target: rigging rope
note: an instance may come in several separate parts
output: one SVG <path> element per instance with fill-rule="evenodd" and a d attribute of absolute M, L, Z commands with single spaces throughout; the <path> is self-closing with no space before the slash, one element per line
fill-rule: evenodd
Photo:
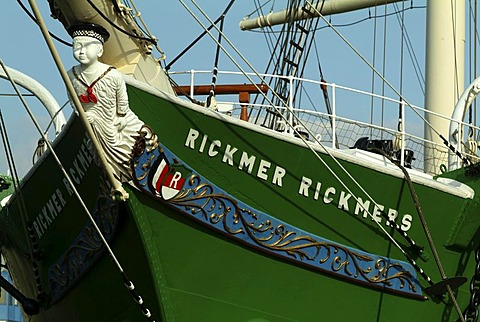
<path fill-rule="evenodd" d="M 377 32 L 377 6 L 375 6 L 374 9 L 374 17 L 373 34 L 372 55 L 372 66 L 376 67 L 376 51 L 375 49 L 377 45 L 376 46 L 377 38 L 376 36 Z M 374 118 L 374 100 L 375 98 L 372 94 L 370 105 L 371 103 L 370 116 L 370 123 L 373 124 Z M 371 93 L 375 93 L 375 73 L 372 69 L 371 82 Z M 370 136 L 372 136 L 373 130 L 371 127 Z M 370 10 L 369 8 L 369 12 L 370 14 Z"/>
<path fill-rule="evenodd" d="M 143 37 L 133 33 L 131 33 L 123 29 L 105 15 L 99 8 L 95 6 L 91 0 L 86 0 L 95 11 L 104 19 L 115 29 L 128 36 L 139 40 L 143 40 L 149 42 L 154 45 L 157 45 L 157 40 L 153 38 Z"/>
<path fill-rule="evenodd" d="M 198 36 L 173 59 L 165 66 L 165 71 L 169 71 L 172 65 L 174 64 L 186 53 L 199 41 L 205 36 L 208 32 L 204 30 L 199 36 Z M 219 21 L 223 19 L 221 14 L 207 29 L 208 31 L 214 28 L 214 24 L 215 26 Z"/>
<path fill-rule="evenodd" d="M 270 56 L 274 59 L 278 60 L 277 53 L 274 49 L 274 44 L 273 35 L 272 37 L 273 32 L 263 32 L 266 42 L 270 52 Z M 256 6 L 256 12 L 260 12 L 262 14 L 260 15 L 265 15 L 263 8 L 269 1 L 263 4 L 260 3 L 260 0 L 255 0 L 254 3 Z M 273 31 L 273 30 L 272 26 L 265 26 L 264 29 L 266 28 L 269 30 Z M 270 8 L 270 12 L 272 12 L 274 7 L 274 3 L 273 2 Z M 245 19 L 247 19 L 252 13 L 246 16 Z M 253 30 L 248 30 L 251 31 Z"/>
<path fill-rule="evenodd" d="M 166 56 L 164 52 L 160 47 L 158 43 L 157 38 L 153 36 L 149 29 L 147 25 L 144 21 L 140 12 L 138 11 L 136 6 L 133 0 L 127 1 L 129 0 L 124 0 L 125 5 L 130 9 L 130 11 L 134 10 L 136 14 L 135 15 L 131 15 L 132 19 L 135 23 L 142 31 L 144 34 L 148 35 L 150 39 L 155 40 L 155 47 L 160 54 L 161 55 L 160 60 L 165 60 Z M 112 2 L 116 5 L 115 8 L 121 11 L 119 7 L 117 1 L 119 0 L 112 0 Z M 126 4 L 131 2 L 131 5 Z M 140 23 L 136 20 L 139 19 Z M 130 8 L 133 7 L 133 9 Z"/>
<path fill-rule="evenodd" d="M 453 1 L 450 1 L 451 9 L 451 21 L 453 34 L 452 39 L 453 37 L 453 46 L 452 50 L 454 54 L 457 50 L 457 41 L 455 35 L 456 35 L 457 23 L 456 25 L 457 20 L 454 14 L 457 11 L 454 11 L 454 6 L 456 5 L 456 1 L 454 5 Z M 460 95 L 463 90 L 464 89 L 459 87 L 460 85 L 458 78 L 458 70 L 457 59 L 455 59 L 454 62 L 455 65 L 454 70 L 454 82 L 455 86 L 454 87 L 455 99 L 457 102 Z M 461 73 L 464 74 L 464 72 L 462 69 Z M 463 85 L 463 80 L 462 83 Z"/>
<path fill-rule="evenodd" d="M 426 219 L 421 209 L 417 194 L 416 193 L 409 175 L 405 168 L 405 167 L 398 165 L 404 174 L 416 208 L 420 218 L 424 230 L 432 252 L 434 256 L 435 262 L 437 265 L 443 280 L 446 280 L 447 276 L 446 275 L 442 264 L 429 229 L 427 224 Z M 451 299 L 453 302 L 459 316 L 463 320 L 463 315 L 455 296 L 451 287 L 447 283 L 447 289 Z"/>
<path fill-rule="evenodd" d="M 477 50 L 477 42 L 475 41 L 477 33 L 477 17 L 476 13 L 477 5 L 477 1 L 475 0 L 475 10 L 472 18 L 468 19 L 469 23 L 470 42 L 469 59 L 469 65 L 470 76 L 469 78 L 471 82 L 476 76 Z M 477 102 L 475 99 L 473 103 L 469 107 L 468 115 L 469 123 L 469 133 L 468 137 L 474 151 L 475 154 L 478 147 L 475 140 L 476 134 L 476 126 L 477 120 L 476 116 L 477 108 Z M 472 13 L 471 0 L 469 2 L 469 12 Z M 473 36 L 472 35 L 472 20 L 474 21 Z M 473 51 L 473 68 L 472 65 L 472 49 Z M 471 74 L 473 69 L 473 75 Z M 472 42 L 473 44 L 473 50 L 472 47 Z"/>
<path fill-rule="evenodd" d="M 327 87 L 327 83 L 324 77 L 321 65 L 320 58 L 318 54 L 318 50 L 316 40 L 314 37 L 313 39 L 318 68 L 321 81 L 320 82 L 320 88 L 322 92 L 327 112 L 329 115 L 333 115 L 333 110 L 330 103 L 330 100 Z M 332 131 L 335 131 L 333 117 L 329 116 L 329 121 Z M 315 106 L 307 91 L 304 91 L 313 107 L 314 106 Z M 335 144 L 336 148 L 339 148 L 339 143 L 336 139 Z M 331 134 L 335 136 L 337 135 L 335 134 Z"/>
<path fill-rule="evenodd" d="M 447 279 L 444 269 L 437 251 L 427 223 L 419 202 L 418 197 L 409 174 L 405 167 L 400 164 L 400 163 L 395 161 L 380 149 L 377 149 L 377 152 L 379 152 L 400 168 L 403 173 L 412 198 L 416 209 L 418 214 L 428 242 L 441 276 L 444 281 Z M 463 314 L 460 308 L 452 289 L 449 284 L 446 284 L 447 289 L 451 299 L 453 302 L 459 316 L 463 320 Z"/>
<path fill-rule="evenodd" d="M 22 0 L 17 0 L 17 2 L 25 13 L 38 25 L 39 24 L 37 20 L 29 11 L 21 1 Z M 63 44 L 67 46 L 72 46 L 72 44 L 62 39 L 54 34 L 50 32 L 49 31 L 49 35 L 54 39 Z"/>
<path fill-rule="evenodd" d="M 399 81 L 400 87 L 399 91 L 403 96 L 403 77 L 404 55 L 404 51 L 405 29 L 405 12 L 406 11 L 402 10 L 401 22 L 399 21 L 401 29 L 400 52 L 400 77 Z M 402 105 L 403 103 L 400 97 L 400 102 L 398 108 L 398 113 L 397 130 L 399 133 L 403 132 L 402 127 L 403 129 L 403 107 Z M 404 145 L 399 134 L 396 134 L 394 141 L 394 147 L 403 151 Z M 402 9 L 404 9 L 404 3 L 402 3 Z M 403 160 L 404 156 L 401 156 L 401 160 Z M 398 20 L 398 15 L 397 18 Z"/>
<path fill-rule="evenodd" d="M 407 50 L 418 82 L 420 87 L 423 94 L 425 94 L 425 78 L 422 72 L 422 68 L 421 68 L 413 46 L 406 26 L 403 21 L 400 20 L 398 13 L 402 12 L 402 20 L 403 20 L 404 14 L 408 8 L 404 8 L 404 3 L 402 3 L 402 9 L 398 9 L 398 5 L 395 3 L 393 3 L 397 14 L 395 15 L 399 24 L 401 25 L 402 35 L 405 39 L 402 42 L 402 46 L 405 45 Z M 419 7 L 413 7 L 413 2 L 410 8 L 421 8 Z M 403 49 L 402 54 L 403 56 Z M 425 7 L 420 7 L 423 8 Z"/>
<path fill-rule="evenodd" d="M 382 75 L 382 79 L 384 79 L 386 74 L 386 59 L 387 37 L 387 18 L 386 14 L 387 10 L 387 5 L 385 2 L 384 6 L 384 10 L 385 14 L 384 18 L 383 35 L 383 54 Z M 382 98 L 381 103 L 381 126 L 383 129 L 384 125 L 385 102 Z M 385 98 L 385 83 L 381 81 L 381 96 Z M 383 136 L 383 132 L 382 131 L 381 136 Z"/>
<path fill-rule="evenodd" d="M 215 88 L 217 79 L 218 69 L 218 65 L 220 53 L 220 46 L 222 38 L 225 17 L 227 13 L 235 2 L 235 0 L 231 0 L 224 11 L 221 15 L 220 24 L 220 31 L 218 35 L 217 45 L 216 50 L 214 62 L 214 66 L 212 74 L 212 81 L 211 86 L 208 97 L 207 96 L 206 103 L 206 107 L 208 107 L 215 103 L 213 102 L 215 97 Z"/>

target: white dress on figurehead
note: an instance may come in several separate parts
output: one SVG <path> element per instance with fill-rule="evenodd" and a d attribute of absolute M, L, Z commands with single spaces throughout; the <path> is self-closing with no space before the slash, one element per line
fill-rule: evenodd
<path fill-rule="evenodd" d="M 67 72 L 75 90 L 79 96 L 87 118 L 102 148 L 108 162 L 111 166 L 114 174 L 120 182 L 125 182 L 131 180 L 131 172 L 129 164 L 131 157 L 131 152 L 135 141 L 134 137 L 139 135 L 139 131 L 144 124 L 130 109 L 128 99 L 125 82 L 122 74 L 114 68 L 102 63 L 102 69 L 97 71 L 91 83 L 82 75 L 78 66 L 74 67 Z"/>

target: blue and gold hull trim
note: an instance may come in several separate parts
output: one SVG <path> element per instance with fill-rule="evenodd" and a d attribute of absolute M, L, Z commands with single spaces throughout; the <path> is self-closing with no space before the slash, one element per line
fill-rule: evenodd
<path fill-rule="evenodd" d="M 235 198 L 204 178 L 178 158 L 165 147 L 160 145 L 150 150 L 140 142 L 134 150 L 132 169 L 136 186 L 145 193 L 174 208 L 187 217 L 201 223 L 209 228 L 226 236 L 234 241 L 273 256 L 281 258 L 297 265 L 318 271 L 359 285 L 373 288 L 420 300 L 425 299 L 414 268 L 409 263 L 369 253 L 331 241 L 302 230 L 261 211 L 255 209 Z"/>

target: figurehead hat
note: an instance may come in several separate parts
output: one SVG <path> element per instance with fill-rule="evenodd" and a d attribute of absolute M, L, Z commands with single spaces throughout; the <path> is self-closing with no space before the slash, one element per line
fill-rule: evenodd
<path fill-rule="evenodd" d="M 98 40 L 103 43 L 107 41 L 110 36 L 109 32 L 105 28 L 100 25 L 92 23 L 80 22 L 74 24 L 67 28 L 67 31 L 73 39 L 78 36 L 85 36 L 94 38 Z"/>

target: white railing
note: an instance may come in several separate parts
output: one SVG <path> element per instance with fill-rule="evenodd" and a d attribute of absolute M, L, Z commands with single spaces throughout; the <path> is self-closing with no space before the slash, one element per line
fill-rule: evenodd
<path fill-rule="evenodd" d="M 446 119 L 451 119 L 416 106 L 408 105 L 403 101 L 376 94 L 331 83 L 323 83 L 319 81 L 290 77 L 265 74 L 248 74 L 248 78 L 257 84 L 269 84 L 280 78 L 287 79 L 289 86 L 288 100 L 280 104 L 273 104 L 275 97 L 271 87 L 263 98 L 252 94 L 249 105 L 249 122 L 265 126 L 289 136 L 302 136 L 312 143 L 331 147 L 335 149 L 348 149 L 353 147 L 359 139 L 366 137 L 378 144 L 384 144 L 387 148 L 387 153 L 403 165 L 422 171 L 426 168 L 440 169 L 448 165 L 448 147 L 423 139 L 424 117 L 427 113 Z M 211 72 L 190 70 L 186 72 L 175 72 L 170 74 L 178 84 L 190 85 L 190 96 L 201 102 L 202 98 L 194 97 L 194 84 L 211 84 Z M 233 117 L 240 117 L 242 105 L 238 101 L 238 96 L 234 95 L 216 96 L 217 101 L 222 107 L 230 105 L 230 109 L 220 109 Z M 222 84 L 240 84 L 251 83 L 243 73 L 218 71 L 218 78 Z M 327 87 L 331 109 L 330 113 L 327 112 L 324 95 L 320 88 L 322 85 Z M 432 149 L 437 152 L 435 160 L 424 160 L 425 149 Z M 480 133 L 480 128 L 465 123 L 461 123 L 465 134 L 470 130 Z M 477 154 L 465 153 L 472 159 L 477 159 Z M 449 129 L 440 129 L 440 133 Z M 448 133 L 443 133 L 444 137 L 448 137 Z M 294 94 L 296 87 L 298 92 Z"/>

